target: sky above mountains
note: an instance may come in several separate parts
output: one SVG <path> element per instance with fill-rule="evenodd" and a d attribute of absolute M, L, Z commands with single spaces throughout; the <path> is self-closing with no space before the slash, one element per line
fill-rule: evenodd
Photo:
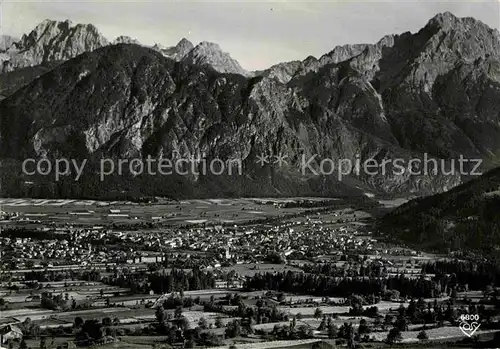
<path fill-rule="evenodd" d="M 175 45 L 183 36 L 196 44 L 202 41 L 216 42 L 246 69 L 251 70 L 263 69 L 280 62 L 306 58 L 309 54 L 318 57 L 339 45 L 358 43 L 374 43 L 385 35 L 410 31 L 415 32 L 425 25 L 436 13 L 448 11 L 460 17 L 472 16 L 494 28 L 500 28 L 500 0 L 488 1 L 410 1 L 406 0 L 392 1 L 336 1 L 332 0 L 314 1 L 261 1 L 253 0 L 213 1 L 206 0 L 172 1 L 137 0 L 131 1 L 97 1 L 79 0 L 49 1 L 3 0 L 1 27 L 3 33 L 19 37 L 28 32 L 44 19 L 63 20 L 69 19 L 75 23 L 92 23 L 110 40 L 124 34 L 137 39 L 144 44 L 160 43 L 166 46 Z"/>

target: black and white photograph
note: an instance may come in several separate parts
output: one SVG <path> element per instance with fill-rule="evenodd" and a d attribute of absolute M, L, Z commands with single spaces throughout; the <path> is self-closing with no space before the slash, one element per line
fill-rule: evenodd
<path fill-rule="evenodd" d="M 0 0 L 0 349 L 337 349 L 423 349 L 500 348 L 500 0 L 468 1 L 391 0 L 273 0 Z"/>

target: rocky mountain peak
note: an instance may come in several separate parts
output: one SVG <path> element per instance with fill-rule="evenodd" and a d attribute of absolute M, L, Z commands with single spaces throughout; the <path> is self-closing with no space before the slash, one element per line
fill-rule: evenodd
<path fill-rule="evenodd" d="M 377 47 L 382 47 L 391 46 L 394 44 L 395 36 L 395 35 L 390 34 L 392 35 L 386 35 L 379 40 L 376 44 Z"/>
<path fill-rule="evenodd" d="M 461 19 L 457 17 L 453 14 L 448 11 L 443 13 L 439 13 L 429 20 L 428 25 L 432 26 L 445 27 L 450 27 L 459 24 L 461 21 Z"/>
<path fill-rule="evenodd" d="M 3 67 L 3 71 L 11 71 L 19 68 L 38 65 L 50 62 L 63 61 L 77 56 L 83 53 L 92 51 L 98 48 L 108 45 L 107 39 L 103 37 L 95 26 L 91 24 L 73 24 L 70 20 L 62 21 L 57 21 L 46 19 L 37 25 L 29 34 L 25 34 L 18 42 L 13 45 L 13 49 L 8 51 L 8 55 L 1 58 L 1 62 Z"/>
<path fill-rule="evenodd" d="M 188 40 L 186 38 L 182 38 L 175 47 L 175 48 L 178 53 L 179 58 L 181 58 L 181 59 L 187 55 L 194 47 L 193 43 L 192 43 Z"/>
<path fill-rule="evenodd" d="M 492 35 L 498 40 L 498 30 L 490 27 L 481 21 L 476 19 L 472 17 L 465 17 L 461 18 L 456 16 L 449 12 L 448 12 L 438 14 L 431 19 L 430 19 L 424 29 L 434 28 L 432 29 L 437 30 L 444 32 L 472 32 L 480 34 L 480 38 L 479 36 L 478 39 L 485 39 L 485 36 Z"/>
<path fill-rule="evenodd" d="M 89 48 L 94 48 L 101 47 L 107 44 L 107 40 L 101 35 L 96 27 L 92 24 L 73 24 L 71 20 L 57 21 L 46 19 L 36 26 L 29 34 L 25 34 L 19 42 L 17 47 L 21 50 L 28 50 L 33 49 L 37 46 L 49 45 L 49 49 L 59 46 L 63 43 L 69 43 L 75 46 L 80 45 L 82 49 Z"/>
<path fill-rule="evenodd" d="M 233 73 L 247 76 L 250 74 L 241 67 L 239 63 L 235 60 L 227 53 L 222 51 L 219 45 L 211 42 L 203 41 L 194 47 L 186 56 L 183 60 L 191 64 L 202 65 L 210 65 L 216 70 L 223 73 Z"/>
<path fill-rule="evenodd" d="M 397 50 L 401 51 L 414 52 L 416 67 L 409 78 L 421 80 L 429 91 L 437 76 L 447 73 L 456 66 L 456 62 L 470 63 L 490 57 L 500 58 L 500 43 L 498 31 L 491 28 L 482 22 L 471 17 L 459 18 L 448 12 L 437 15 L 429 21 L 425 27 L 417 33 L 408 37 L 405 43 L 400 42 L 397 46 Z"/>
<path fill-rule="evenodd" d="M 307 64 L 308 63 L 317 62 L 318 60 L 317 58 L 312 55 L 309 55 L 303 62 Z"/>
<path fill-rule="evenodd" d="M 45 19 L 34 28 L 30 33 L 26 34 L 17 42 L 9 37 L 0 37 L 0 73 L 10 72 L 25 67 L 31 67 L 65 61 L 87 52 L 112 44 L 136 44 L 141 45 L 139 41 L 128 36 L 119 36 L 110 43 L 93 24 L 74 24 L 71 20 L 59 21 Z M 167 47 L 160 44 L 155 44 L 151 48 L 161 53 L 166 57 L 179 61 L 186 59 L 186 62 L 203 65 L 209 65 L 219 72 L 249 75 L 228 53 L 223 52 L 217 43 L 203 42 L 195 47 L 188 39 L 183 38 L 174 46 Z"/>
<path fill-rule="evenodd" d="M 176 47 L 181 48 L 185 48 L 190 50 L 194 48 L 194 45 L 188 39 L 184 38 L 182 38 L 178 43 L 176 46 Z"/>

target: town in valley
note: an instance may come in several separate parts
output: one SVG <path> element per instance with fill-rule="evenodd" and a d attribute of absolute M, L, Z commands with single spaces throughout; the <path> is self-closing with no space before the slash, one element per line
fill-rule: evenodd
<path fill-rule="evenodd" d="M 98 346 L 103 348 L 238 347 L 244 348 L 323 347 L 381 347 L 398 343 L 407 347 L 440 347 L 453 343 L 459 348 L 498 339 L 499 290 L 495 285 L 495 273 L 479 262 L 473 266 L 457 257 L 426 253 L 393 243 L 373 231 L 373 220 L 378 210 L 397 204 L 397 200 L 381 202 L 377 205 L 352 204 L 342 199 L 292 198 L 288 199 L 223 199 L 146 203 L 64 200 L 2 199 L 0 299 L 2 348 L 68 348 Z M 460 330 L 460 315 L 476 315 L 482 324 L 470 339 Z"/>

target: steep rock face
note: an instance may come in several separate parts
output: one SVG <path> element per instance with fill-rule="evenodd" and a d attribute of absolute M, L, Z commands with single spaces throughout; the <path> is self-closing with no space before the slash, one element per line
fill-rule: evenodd
<path fill-rule="evenodd" d="M 262 76 L 275 79 L 276 80 L 283 84 L 288 83 L 291 79 L 301 67 L 303 65 L 302 61 L 292 61 L 290 62 L 278 63 L 263 71 L 254 72 L 254 75 L 258 76 Z"/>
<path fill-rule="evenodd" d="M 324 189 L 325 195 L 341 192 L 345 186 L 341 183 L 319 181 L 297 180 L 268 168 L 262 169 L 255 165 L 256 154 L 272 151 L 293 154 L 292 146 L 307 146 L 297 135 L 297 130 L 288 123 L 292 113 L 303 114 L 302 107 L 308 104 L 286 87 L 271 80 L 248 80 L 239 75 L 221 75 L 213 70 L 171 60 L 154 51 L 134 45 L 115 45 L 84 54 L 56 68 L 6 100 L 0 106 L 0 121 L 4 127 L 0 131 L 1 154 L 3 158 L 38 156 L 98 159 L 102 156 L 119 158 L 178 155 L 184 158 L 203 155 L 210 159 L 241 159 L 245 164 L 245 173 L 240 176 L 200 176 L 164 177 L 161 186 L 164 190 L 174 183 L 194 195 L 222 195 L 249 195 L 256 193 L 271 195 L 312 194 Z M 311 132 L 320 133 L 311 123 Z M 150 177 L 148 187 L 153 186 Z"/>
<path fill-rule="evenodd" d="M 426 26 L 416 34 L 405 33 L 401 35 L 384 37 L 377 45 L 368 46 L 357 55 L 338 64 L 327 63 L 317 70 L 303 75 L 297 73 L 288 85 L 298 89 L 320 103 L 323 110 L 334 110 L 339 108 L 338 102 L 323 87 L 331 84 L 334 91 L 357 80 L 355 85 L 371 95 L 374 107 L 369 108 L 372 114 L 378 110 L 380 114 L 377 123 L 362 113 L 365 107 L 360 107 L 352 113 L 362 115 L 356 123 L 357 127 L 363 126 L 365 131 L 376 135 L 403 148 L 419 152 L 426 152 L 440 158 L 455 158 L 462 154 L 467 157 L 486 159 L 490 166 L 498 161 L 499 142 L 494 140 L 500 136 L 497 111 L 500 102 L 499 87 L 499 33 L 480 22 L 469 18 L 457 18 L 449 13 L 443 13 L 430 20 Z M 345 80 L 332 80 L 331 75 L 340 67 L 349 73 Z M 346 98 L 359 98 L 359 94 L 349 93 Z M 389 125 L 390 131 L 381 127 L 384 121 Z M 314 93 L 319 89 L 322 97 L 315 97 Z"/>
<path fill-rule="evenodd" d="M 316 72 L 324 66 L 329 64 L 352 60 L 358 71 L 368 74 L 375 70 L 377 64 L 382 55 L 383 48 L 392 46 L 394 42 L 394 36 L 390 35 L 383 38 L 375 44 L 359 44 L 338 46 L 328 53 L 322 56 L 318 59 L 312 56 L 307 57 L 304 61 L 295 61 L 277 64 L 257 74 L 264 76 L 274 78 L 285 84 L 291 81 L 293 78 L 303 76 L 311 72 Z"/>
<path fill-rule="evenodd" d="M 48 62 L 63 61 L 67 60 L 85 52 L 92 51 L 108 44 L 108 42 L 99 32 L 96 27 L 90 24 L 79 24 L 73 25 L 72 21 L 56 22 L 58 21 L 45 20 L 27 35 L 23 35 L 22 39 L 10 46 L 4 54 L 2 63 L 4 72 L 12 71 L 18 68 L 43 64 Z"/>
<path fill-rule="evenodd" d="M 202 65 L 209 65 L 219 72 L 224 73 L 232 73 L 246 76 L 249 73 L 243 69 L 236 60 L 235 60 L 227 53 L 222 51 L 218 44 L 207 42 L 202 42 L 194 47 L 183 59 L 183 61 L 191 64 Z"/>
<path fill-rule="evenodd" d="M 257 136 L 263 140 L 270 130 L 284 127 L 270 114 L 279 115 L 284 123 L 292 93 L 286 87 L 268 80 L 251 82 L 242 77 L 220 75 L 214 71 L 182 63 L 176 63 L 151 50 L 134 45 L 116 45 L 90 53 L 84 54 L 53 70 L 5 101 L 1 107 L 2 124 L 6 125 L 2 130 L 2 149 L 4 156 L 15 148 L 25 150 L 25 154 L 42 155 L 64 152 L 76 154 L 81 151 L 88 156 L 100 150 L 122 157 L 140 154 L 146 149 L 155 149 L 151 154 L 170 153 L 174 144 L 187 155 L 196 155 L 203 149 L 219 153 L 222 147 L 235 153 L 248 154 L 248 142 L 237 141 L 241 137 Z M 42 99 L 44 103 L 32 113 L 28 112 L 30 102 L 39 103 Z M 20 115 L 23 122 L 7 125 L 14 114 Z M 216 140 L 229 137 L 235 141 L 230 147 Z M 150 144 L 152 135 L 160 130 L 161 138 Z M 70 138 L 73 145 L 62 150 L 61 145 L 66 145 Z M 256 101 L 265 93 L 265 102 Z M 55 86 L 49 90 L 44 87 L 49 84 Z M 246 135 L 247 126 L 253 131 Z M 259 127 L 260 122 L 265 123 L 265 127 Z M 70 109 L 78 114 L 68 113 Z M 261 147 L 268 147 L 265 141 Z M 9 137 L 14 134 L 23 136 Z M 52 107 L 57 104 L 57 111 Z"/>
<path fill-rule="evenodd" d="M 293 88 L 268 78 L 259 77 L 247 79 L 239 75 L 222 75 L 212 70 L 172 61 L 153 51 L 134 45 L 116 45 L 82 55 L 53 70 L 0 104 L 1 140 L 2 157 L 47 157 L 98 158 L 102 156 L 120 158 L 169 156 L 176 153 L 184 158 L 206 156 L 211 159 L 241 159 L 245 165 L 245 175 L 274 194 L 289 195 L 293 193 L 332 193 L 332 187 L 343 188 L 352 180 L 351 191 L 363 183 L 375 189 L 424 191 L 435 190 L 435 183 L 450 183 L 458 178 L 396 176 L 383 174 L 375 176 L 355 175 L 341 184 L 335 175 L 319 177 L 300 171 L 302 154 L 306 157 L 317 156 L 310 164 L 315 170 L 320 169 L 320 159 L 354 159 L 359 154 L 363 159 L 374 157 L 381 159 L 399 156 L 410 158 L 411 152 L 399 147 L 390 132 L 372 88 L 341 65 L 332 66 L 330 71 L 314 74 L 311 80 Z M 272 179 L 254 162 L 259 154 L 286 156 L 286 166 L 268 171 L 277 171 L 281 179 Z M 249 185 L 235 184 L 233 178 L 217 184 L 214 190 Z M 326 91 L 336 99 L 322 102 Z M 372 124 L 363 124 L 362 118 L 372 118 Z M 291 183 L 284 186 L 282 177 Z M 333 109 L 328 102 L 338 105 Z M 190 178 L 197 183 L 199 178 Z"/>
<path fill-rule="evenodd" d="M 381 96 L 381 100 L 386 109 L 386 114 L 393 119 L 393 130 L 401 146 L 422 150 L 421 144 L 434 144 L 433 152 L 436 156 L 453 157 L 462 154 L 472 157 L 477 156 L 488 158 L 495 158 L 498 151 L 498 143 L 484 140 L 480 140 L 482 131 L 487 129 L 488 139 L 499 137 L 498 119 L 499 87 L 498 65 L 500 48 L 499 33 L 480 22 L 469 18 L 458 19 L 448 12 L 434 17 L 421 31 L 413 35 L 407 33 L 396 37 L 393 46 L 386 49 L 383 56 L 379 61 L 377 71 L 372 82 Z"/>
<path fill-rule="evenodd" d="M 499 32 L 492 29 L 481 22 L 470 18 L 458 18 L 449 13 L 444 13 L 432 18 L 424 28 L 414 35 L 408 33 L 395 37 L 394 44 L 388 49 L 379 63 L 379 72 L 376 78 L 380 86 L 379 90 L 383 91 L 395 80 L 401 84 L 413 86 L 422 90 L 427 93 L 431 91 L 433 84 L 437 77 L 447 73 L 459 63 L 463 62 L 469 64 L 479 59 L 491 58 L 498 59 L 500 52 Z"/>

